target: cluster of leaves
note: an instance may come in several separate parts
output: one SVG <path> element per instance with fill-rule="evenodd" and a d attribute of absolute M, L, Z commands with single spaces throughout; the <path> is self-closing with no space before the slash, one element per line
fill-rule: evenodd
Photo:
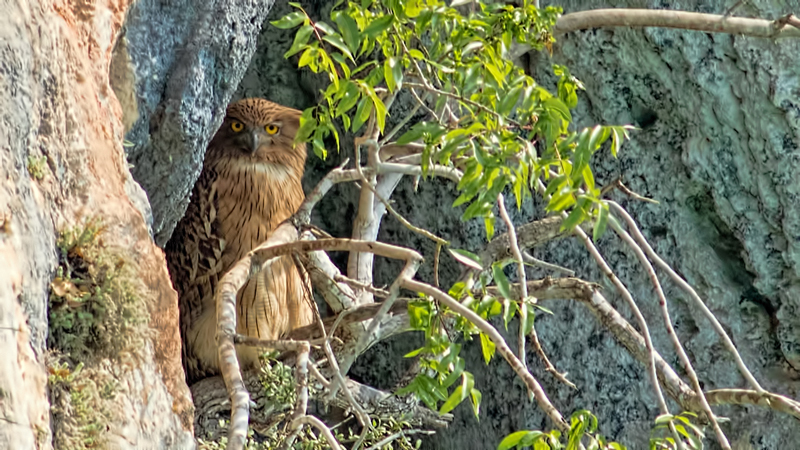
<path fill-rule="evenodd" d="M 693 419 L 697 419 L 697 415 L 688 411 L 686 411 L 678 415 L 667 414 L 659 416 L 655 421 L 655 424 L 650 441 L 650 450 L 669 450 L 681 448 L 670 431 L 670 426 L 673 427 L 682 441 L 683 447 L 693 450 L 699 450 L 703 448 L 703 441 L 705 435 L 701 428 L 692 422 Z"/>
<path fill-rule="evenodd" d="M 446 3 L 441 0 L 365 0 L 339 2 L 330 14 L 331 24 L 313 20 L 300 5 L 291 3 L 297 10 L 272 23 L 282 29 L 296 28 L 295 38 L 285 57 L 297 57 L 297 65 L 325 75 L 330 82 L 319 105 L 304 110 L 296 141 L 311 143 L 317 156 L 326 157 L 325 140 L 332 137 L 339 149 L 340 133 L 362 134 L 368 139 L 378 138 L 377 145 L 422 145 L 421 163 L 424 174 L 435 164 L 458 168 L 464 174 L 458 186 L 459 194 L 453 206 L 465 205 L 462 219 L 483 219 L 489 240 L 494 235 L 496 218 L 493 211 L 499 193 L 512 189 L 519 208 L 543 180 L 548 213 L 568 213 L 562 228 L 567 230 L 594 219 L 594 239 L 600 238 L 610 217 L 590 167 L 591 156 L 610 141 L 610 150 L 615 157 L 630 127 L 600 126 L 574 131 L 571 112 L 577 105 L 577 91 L 584 87 L 564 66 L 553 66 L 558 82 L 553 94 L 514 64 L 509 56 L 517 45 L 539 50 L 548 49 L 554 40 L 550 31 L 561 11 L 557 7 L 538 8 L 526 0 L 517 5 L 479 1 Z M 487 365 L 496 351 L 492 341 L 467 320 L 425 298 L 408 307 L 412 328 L 425 332 L 425 345 L 406 356 L 420 356 L 423 371 L 397 394 L 414 393 L 429 407 L 447 413 L 469 397 L 475 416 L 479 414 L 481 395 L 459 354 L 462 346 L 454 341 L 460 336 L 469 341 L 477 334 Z M 506 326 L 523 307 L 527 308 L 525 331 L 532 329 L 536 308 L 514 295 L 503 269 L 510 261 L 497 262 L 487 273 L 475 255 L 456 251 L 453 256 L 484 273 L 472 289 L 457 283 L 449 292 L 486 320 L 502 315 Z M 401 94 L 416 101 L 427 117 L 407 126 L 414 117 L 390 117 L 393 100 Z M 589 415 L 577 414 L 579 435 L 595 432 Z M 488 296 L 486 288 L 493 279 L 501 296 Z M 539 438 L 525 437 L 533 444 Z"/>
<path fill-rule="evenodd" d="M 441 414 L 447 413 L 469 397 L 474 413 L 478 418 L 482 395 L 474 385 L 473 375 L 465 369 L 464 359 L 459 356 L 461 345 L 455 342 L 457 337 L 470 342 L 477 334 L 485 363 L 489 364 L 496 352 L 496 347 L 490 338 L 467 319 L 430 300 L 426 299 L 409 303 L 410 328 L 425 332 L 425 346 L 408 353 L 406 357 L 419 357 L 423 369 L 412 382 L 397 392 L 399 396 L 414 392 L 430 409 L 438 409 Z M 481 274 L 470 290 L 464 282 L 455 283 L 448 293 L 453 297 L 461 299 L 463 304 L 471 309 L 485 321 L 502 315 L 506 331 L 509 324 L 524 306 L 527 311 L 526 320 L 520 324 L 528 335 L 532 330 L 536 311 L 541 310 L 552 315 L 550 311 L 529 301 L 524 302 L 512 300 L 511 284 L 503 271 L 505 266 L 512 263 L 511 259 L 496 262 L 492 266 L 492 274 L 501 297 L 490 295 L 486 288 L 492 279 L 488 272 Z M 477 267 L 482 267 L 477 256 L 462 250 L 451 250 L 459 261 L 468 260 Z M 444 402 L 440 407 L 438 402 Z"/>
<path fill-rule="evenodd" d="M 262 355 L 259 379 L 264 390 L 256 407 L 262 410 L 260 416 L 274 418 L 270 426 L 263 427 L 256 432 L 252 428 L 248 430 L 248 437 L 245 444 L 245 450 L 263 450 L 283 447 L 290 431 L 285 425 L 290 410 L 294 407 L 296 400 L 294 369 L 275 359 L 275 352 Z M 413 427 L 409 422 L 393 418 L 383 419 L 371 416 L 372 426 L 363 443 L 363 448 L 376 444 L 390 436 L 398 437 L 380 448 L 408 450 L 419 448 L 421 441 L 413 442 L 406 433 L 413 434 Z M 330 447 L 323 437 L 314 434 L 311 428 L 305 427 L 290 449 L 300 450 L 322 450 Z M 332 428 L 336 439 L 343 444 L 355 442 L 360 436 L 344 422 Z M 198 447 L 202 450 L 224 450 L 227 446 L 227 438 L 223 436 L 218 438 L 198 439 Z M 312 382 L 309 386 L 309 395 L 312 399 L 317 397 L 320 391 Z"/>
<path fill-rule="evenodd" d="M 561 432 L 554 430 L 549 433 L 545 433 L 541 431 L 519 431 L 511 434 L 504 438 L 498 446 L 498 450 L 505 450 L 529 448 L 536 450 L 579 450 L 583 444 L 585 450 L 625 450 L 626 447 L 616 442 L 610 442 L 603 436 L 597 433 L 598 422 L 596 417 L 587 410 L 578 410 L 571 417 L 570 429 L 566 436 L 562 436 Z M 585 445 L 583 440 L 589 440 Z"/>
<path fill-rule="evenodd" d="M 603 231 L 608 211 L 599 197 L 588 159 L 611 137 L 611 151 L 615 156 L 629 128 L 600 126 L 578 132 L 568 130 L 581 85 L 565 67 L 554 66 L 559 79 L 555 96 L 510 61 L 509 53 L 516 44 L 542 50 L 553 42 L 550 31 L 561 10 L 554 7 L 538 9 L 527 1 L 519 6 L 497 3 L 474 2 L 468 15 L 439 0 L 368 0 L 337 5 L 330 15 L 336 27 L 314 20 L 297 4 L 293 4 L 298 10 L 272 23 L 281 29 L 299 27 L 286 57 L 300 54 L 297 66 L 327 74 L 330 81 L 320 105 L 304 110 L 297 141 L 310 141 L 318 156 L 326 156 L 324 139 L 332 135 L 339 146 L 339 122 L 344 132 L 358 133 L 372 116 L 379 132 L 384 134 L 391 100 L 403 90 L 410 92 L 434 116 L 415 124 L 393 143 L 400 145 L 421 141 L 425 146 L 421 164 L 426 171 L 431 164 L 455 165 L 465 171 L 454 206 L 468 204 L 462 219 L 484 218 L 488 237 L 493 236 L 495 219 L 493 209 L 498 193 L 511 186 L 519 206 L 530 192 L 536 179 L 547 180 L 547 194 L 553 195 L 546 209 L 551 212 L 571 211 L 564 228 L 571 228 L 592 217 L 598 217 L 598 230 Z M 383 140 L 393 137 L 394 129 Z"/>
<path fill-rule="evenodd" d="M 81 362 L 73 368 L 67 363 L 53 357 L 48 364 L 48 383 L 53 421 L 53 443 L 56 448 L 68 450 L 81 450 L 102 447 L 105 442 L 105 433 L 112 416 L 109 406 L 110 402 L 116 395 L 116 383 L 113 378 L 98 371 L 86 369 Z"/>
<path fill-rule="evenodd" d="M 125 260 L 104 248 L 99 236 L 103 229 L 99 220 L 90 220 L 85 225 L 63 231 L 57 243 L 59 254 L 59 265 L 50 287 L 48 346 L 69 357 L 74 361 L 86 362 L 104 357 L 115 358 L 124 353 L 135 354 L 141 346 L 146 328 L 147 313 L 144 305 L 125 269 Z"/>

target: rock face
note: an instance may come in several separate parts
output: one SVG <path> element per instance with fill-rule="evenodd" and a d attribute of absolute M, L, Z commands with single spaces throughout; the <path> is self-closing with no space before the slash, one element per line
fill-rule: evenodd
<path fill-rule="evenodd" d="M 181 423 L 179 414 L 191 413 L 191 405 L 180 364 L 176 294 L 171 288 L 162 251 L 153 243 L 139 205 L 147 205 L 144 191 L 132 180 L 123 153 L 122 111 L 109 84 L 109 67 L 113 47 L 129 2 L 19 2 L 5 2 L 0 25 L 0 110 L 3 116 L 0 131 L 0 253 L 2 261 L 0 272 L 0 351 L 4 356 L 0 364 L 1 420 L 0 425 L 0 448 L 50 448 L 50 415 L 47 393 L 46 347 L 48 290 L 56 265 L 56 239 L 60 231 L 97 217 L 104 223 L 103 243 L 130 261 L 143 286 L 141 293 L 150 313 L 150 326 L 155 330 L 135 364 L 112 368 L 118 383 L 114 418 L 107 426 L 108 448 L 193 448 L 190 421 Z"/>

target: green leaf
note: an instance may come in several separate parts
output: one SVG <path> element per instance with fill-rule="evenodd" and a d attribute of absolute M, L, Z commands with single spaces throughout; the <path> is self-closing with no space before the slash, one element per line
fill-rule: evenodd
<path fill-rule="evenodd" d="M 584 207 L 586 202 L 582 199 L 573 209 L 568 216 L 567 219 L 562 222 L 560 229 L 562 231 L 571 231 L 577 226 L 583 222 L 589 217 Z"/>
<path fill-rule="evenodd" d="M 570 112 L 566 105 L 562 101 L 558 99 L 553 97 L 548 99 L 543 102 L 543 106 L 556 112 L 560 115 L 562 119 L 568 122 L 572 122 L 572 117 Z"/>
<path fill-rule="evenodd" d="M 323 35 L 322 40 L 327 42 L 338 49 L 346 56 L 355 64 L 355 61 L 352 54 L 347 45 L 340 35 L 336 34 L 328 34 L 324 36 Z"/>
<path fill-rule="evenodd" d="M 373 103 L 369 97 L 362 97 L 358 104 L 355 116 L 354 117 L 351 129 L 353 133 L 358 132 L 364 124 L 368 120 L 373 108 Z"/>
<path fill-rule="evenodd" d="M 416 141 L 422 137 L 425 132 L 425 123 L 421 122 L 414 125 L 399 138 L 398 137 L 397 144 L 400 145 L 405 145 L 410 143 Z"/>
<path fill-rule="evenodd" d="M 298 68 L 304 67 L 313 63 L 316 57 L 317 51 L 318 49 L 314 47 L 308 46 L 299 59 L 298 64 Z M 318 71 L 312 67 L 312 71 L 316 72 Z"/>
<path fill-rule="evenodd" d="M 420 5 L 420 0 L 406 0 L 405 5 L 404 12 L 407 17 L 412 18 L 416 18 L 421 13 L 422 9 Z"/>
<path fill-rule="evenodd" d="M 314 118 L 313 115 L 316 108 L 312 107 L 304 110 L 300 118 L 300 126 L 296 134 L 295 142 L 306 142 L 314 131 L 317 126 L 317 122 Z"/>
<path fill-rule="evenodd" d="M 314 24 L 314 25 L 316 29 L 321 31 L 325 34 L 336 34 L 336 32 L 331 26 L 324 22 L 320 21 L 319 21 Z"/>
<path fill-rule="evenodd" d="M 494 224 L 495 226 L 495 217 L 492 215 L 488 215 L 490 216 L 484 217 L 484 224 L 487 236 L 487 240 L 491 240 L 494 235 L 495 229 Z M 489 210 L 490 214 L 492 212 Z"/>
<path fill-rule="evenodd" d="M 474 270 L 481 271 L 483 270 L 483 266 L 479 256 L 471 252 L 465 250 L 448 248 L 448 251 L 454 259 L 456 259 L 460 263 Z"/>
<path fill-rule="evenodd" d="M 498 446 L 498 450 L 509 450 L 519 445 L 523 440 L 525 438 L 534 433 L 538 433 L 538 435 L 542 435 L 542 432 L 534 431 L 523 431 L 525 430 L 515 432 L 505 437 Z"/>
<path fill-rule="evenodd" d="M 287 29 L 295 27 L 301 24 L 307 17 L 305 13 L 301 11 L 295 11 L 283 17 L 278 20 L 269 22 L 274 26 L 280 29 Z"/>
<path fill-rule="evenodd" d="M 486 364 L 488 365 L 494 355 L 496 350 L 496 346 L 494 342 L 484 333 L 480 333 L 480 337 L 482 353 Z"/>
<path fill-rule="evenodd" d="M 411 57 L 415 59 L 422 60 L 426 59 L 424 55 L 420 50 L 416 49 L 409 49 L 408 52 Z"/>
<path fill-rule="evenodd" d="M 439 414 L 443 415 L 448 413 L 461 403 L 465 394 L 463 390 L 462 386 L 458 386 L 450 396 L 441 407 L 439 410 Z"/>
<path fill-rule="evenodd" d="M 339 90 L 342 96 L 335 110 L 335 116 L 337 117 L 347 112 L 354 107 L 359 100 L 361 92 L 356 84 L 348 80 L 342 83 Z"/>
<path fill-rule="evenodd" d="M 367 36 L 371 38 L 375 38 L 390 27 L 394 20 L 394 15 L 386 15 L 379 18 L 374 21 L 363 31 L 363 35 Z"/>
<path fill-rule="evenodd" d="M 443 387 L 448 388 L 461 376 L 464 371 L 465 367 L 465 362 L 463 358 L 456 358 L 456 360 L 453 364 L 453 370 L 445 379 L 441 384 Z M 444 359 L 441 363 L 444 364 Z"/>
<path fill-rule="evenodd" d="M 392 57 L 386 59 L 384 62 L 384 76 L 388 89 L 392 92 L 402 87 L 403 73 L 403 65 L 398 57 Z"/>
<path fill-rule="evenodd" d="M 431 303 L 427 301 L 413 301 L 408 303 L 408 311 L 410 326 L 412 329 L 419 330 L 424 330 L 429 327 L 431 318 Z"/>
<path fill-rule="evenodd" d="M 520 99 L 521 86 L 517 86 L 510 90 L 506 95 L 501 102 L 497 112 L 502 115 L 509 115 L 512 111 L 514 107 Z"/>
<path fill-rule="evenodd" d="M 506 301 L 502 302 L 504 310 L 503 313 L 503 317 L 504 321 L 505 329 L 508 330 L 508 324 L 513 318 L 514 314 L 518 311 L 519 307 L 517 302 L 510 301 L 506 300 Z"/>
<path fill-rule="evenodd" d="M 342 35 L 344 40 L 351 52 L 355 52 L 358 48 L 360 34 L 355 20 L 347 14 L 342 13 L 336 16 L 335 21 Z"/>
<path fill-rule="evenodd" d="M 295 35 L 295 38 L 292 45 L 288 51 L 284 54 L 284 58 L 288 58 L 297 53 L 303 49 L 307 43 L 309 38 L 313 32 L 313 27 L 310 25 L 304 25 L 299 28 Z"/>
<path fill-rule="evenodd" d="M 601 201 L 598 211 L 598 217 L 594 225 L 593 234 L 593 241 L 597 242 L 606 230 L 608 221 L 609 212 L 609 208 L 607 203 Z"/>
<path fill-rule="evenodd" d="M 477 389 L 474 388 L 470 390 L 471 401 L 475 417 L 479 420 L 480 404 L 481 406 L 482 396 L 481 392 Z"/>
<path fill-rule="evenodd" d="M 506 299 L 513 300 L 514 298 L 511 291 L 511 287 L 510 283 L 503 270 L 503 265 L 497 261 L 496 263 L 492 264 L 492 274 L 498 289 L 501 295 Z"/>

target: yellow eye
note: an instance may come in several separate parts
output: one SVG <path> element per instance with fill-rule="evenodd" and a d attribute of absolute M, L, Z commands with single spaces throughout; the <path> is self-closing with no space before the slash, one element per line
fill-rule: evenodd
<path fill-rule="evenodd" d="M 244 126 L 241 122 L 237 121 L 233 121 L 231 124 L 231 129 L 235 132 L 237 133 L 242 131 L 244 127 Z"/>
<path fill-rule="evenodd" d="M 265 131 L 269 134 L 273 135 L 277 133 L 279 129 L 279 127 L 273 124 L 270 124 L 265 127 Z"/>

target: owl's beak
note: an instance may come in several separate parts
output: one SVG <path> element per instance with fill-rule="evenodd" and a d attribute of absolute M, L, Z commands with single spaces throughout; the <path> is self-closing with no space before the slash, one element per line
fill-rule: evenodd
<path fill-rule="evenodd" d="M 254 132 L 249 133 L 249 142 L 248 142 L 251 153 L 255 154 L 258 150 L 260 146 L 260 137 L 258 132 L 256 131 L 252 131 Z"/>

